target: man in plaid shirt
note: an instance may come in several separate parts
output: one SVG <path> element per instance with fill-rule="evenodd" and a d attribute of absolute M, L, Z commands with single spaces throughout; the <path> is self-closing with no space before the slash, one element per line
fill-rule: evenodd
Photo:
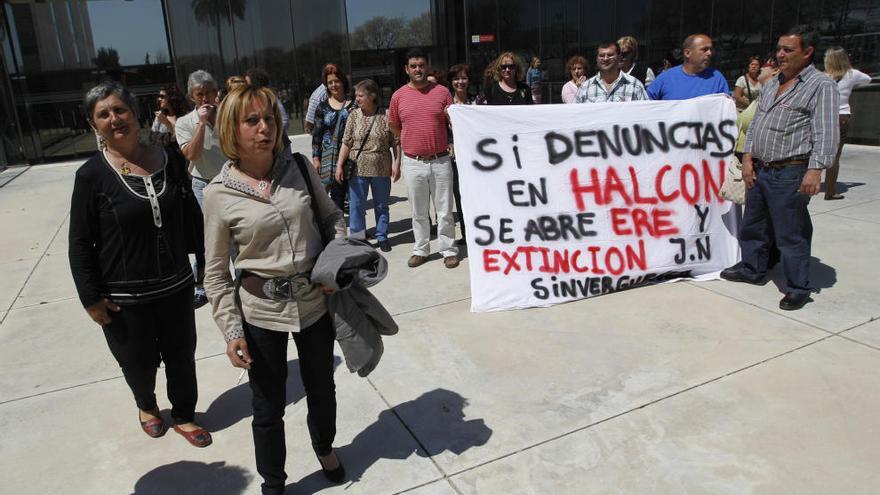
<path fill-rule="evenodd" d="M 576 103 L 616 102 L 649 100 L 644 85 L 636 78 L 625 73 L 619 69 L 620 55 L 620 49 L 616 42 L 610 41 L 598 45 L 596 60 L 599 73 L 580 86 L 575 98 Z"/>

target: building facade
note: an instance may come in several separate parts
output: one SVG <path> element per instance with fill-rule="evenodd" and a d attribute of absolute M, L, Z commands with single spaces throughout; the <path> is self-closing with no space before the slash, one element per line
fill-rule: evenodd
<path fill-rule="evenodd" d="M 590 60 L 598 43 L 629 34 L 639 39 L 639 60 L 658 70 L 664 56 L 690 33 L 705 32 L 713 36 L 717 50 L 715 64 L 732 83 L 743 72 L 749 55 L 765 57 L 774 47 L 778 36 L 794 24 L 811 24 L 821 32 L 824 46 L 841 45 L 847 48 L 856 67 L 869 74 L 880 75 L 880 4 L 873 0 L 321 0 L 0 0 L 0 60 L 3 70 L 0 85 L 0 165 L 83 158 L 95 152 L 95 141 L 80 109 L 82 96 L 94 84 L 108 78 L 123 82 L 141 98 L 141 121 L 149 125 L 160 86 L 175 82 L 184 89 L 187 75 L 195 69 L 207 69 L 220 81 L 257 65 L 268 70 L 291 117 L 288 133 L 301 133 L 305 99 L 319 83 L 322 64 L 331 61 L 341 64 L 354 82 L 369 77 L 378 81 L 386 99 L 405 80 L 403 57 L 408 49 L 417 45 L 430 54 L 431 64 L 443 70 L 458 62 L 470 63 L 478 80 L 486 64 L 503 51 L 515 51 L 525 58 L 540 56 L 546 73 L 544 102 L 558 102 L 559 90 L 566 80 L 564 61 L 578 53 Z M 851 133 L 853 141 L 877 144 L 880 133 L 880 88 L 868 87 L 853 95 L 854 117 Z"/>

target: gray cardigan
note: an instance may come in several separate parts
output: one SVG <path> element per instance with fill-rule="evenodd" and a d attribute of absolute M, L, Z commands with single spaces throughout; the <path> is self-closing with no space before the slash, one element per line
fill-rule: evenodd
<path fill-rule="evenodd" d="M 334 321 L 336 335 L 349 370 L 365 377 L 377 366 L 384 349 L 380 335 L 392 335 L 398 333 L 398 327 L 390 314 L 367 289 L 383 280 L 387 273 L 388 263 L 374 248 L 364 241 L 347 238 L 338 238 L 331 241 L 318 258 L 312 270 L 311 281 L 337 290 L 327 300 L 327 308 Z"/>

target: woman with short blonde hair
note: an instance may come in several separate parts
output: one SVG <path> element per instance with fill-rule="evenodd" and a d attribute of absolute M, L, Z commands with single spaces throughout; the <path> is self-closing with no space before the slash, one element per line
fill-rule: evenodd
<path fill-rule="evenodd" d="M 238 142 L 239 136 L 235 131 L 247 110 L 256 104 L 272 108 L 272 115 L 276 123 L 281 122 L 280 112 L 276 104 L 277 96 L 268 88 L 243 85 L 232 89 L 219 107 L 216 126 L 220 148 L 224 155 L 234 162 L 238 162 L 240 158 L 240 147 Z M 273 151 L 277 153 L 282 147 L 281 137 L 282 131 L 280 125 L 276 125 L 274 134 L 275 140 Z"/>
<path fill-rule="evenodd" d="M 521 58 L 513 52 L 504 52 L 492 63 L 493 71 L 493 81 L 485 91 L 488 105 L 508 105 L 533 104 L 531 89 L 521 81 L 525 72 L 525 66 Z"/>
<path fill-rule="evenodd" d="M 336 408 L 333 349 L 336 333 L 328 316 L 323 288 L 311 282 L 310 273 L 330 234 L 345 235 L 342 215 L 326 194 L 316 171 L 301 154 L 292 155 L 281 143 L 280 112 L 272 90 L 262 87 L 247 86 L 234 89 L 224 100 L 218 112 L 217 127 L 221 149 L 229 159 L 205 190 L 206 288 L 215 319 L 227 343 L 226 354 L 233 366 L 248 369 L 253 411 L 252 425 L 257 469 L 263 478 L 262 493 L 284 493 L 286 452 L 283 416 L 286 404 L 287 352 L 288 340 L 292 332 L 308 409 L 307 422 L 312 444 L 325 476 L 332 481 L 341 482 L 345 473 L 332 447 L 336 430 Z M 234 284 L 228 267 L 232 242 L 239 252 L 232 262 L 240 276 Z"/>
<path fill-rule="evenodd" d="M 871 77 L 852 67 L 848 54 L 844 48 L 838 46 L 827 49 L 824 57 L 825 73 L 836 81 L 840 92 L 839 125 L 840 140 L 837 152 L 832 166 L 826 171 L 824 200 L 836 200 L 843 199 L 844 195 L 837 193 L 837 179 L 839 172 L 841 151 L 848 133 L 849 122 L 851 118 L 851 109 L 849 103 L 850 96 L 854 88 L 871 82 Z"/>

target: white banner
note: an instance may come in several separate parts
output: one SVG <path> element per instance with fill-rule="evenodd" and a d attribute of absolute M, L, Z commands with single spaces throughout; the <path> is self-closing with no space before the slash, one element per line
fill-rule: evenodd
<path fill-rule="evenodd" d="M 734 207 L 719 195 L 726 163 L 731 158 L 737 134 L 733 101 L 721 95 L 682 101 L 520 106 L 478 106 L 454 105 L 449 108 L 467 233 L 473 311 L 489 311 L 550 305 L 683 277 L 716 278 L 718 271 L 739 261 Z"/>

